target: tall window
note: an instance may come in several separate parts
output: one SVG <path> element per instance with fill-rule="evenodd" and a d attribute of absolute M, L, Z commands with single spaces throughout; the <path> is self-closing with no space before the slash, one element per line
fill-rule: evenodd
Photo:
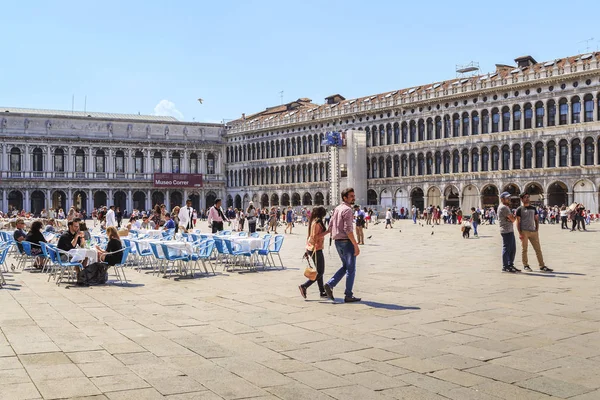
<path fill-rule="evenodd" d="M 568 166 L 568 145 L 567 141 L 563 139 L 559 143 L 559 167 L 564 167 Z"/>
<path fill-rule="evenodd" d="M 435 174 L 441 174 L 442 157 L 440 152 L 436 152 L 435 155 Z"/>
<path fill-rule="evenodd" d="M 416 140 L 416 126 L 415 121 L 411 121 L 410 124 L 410 142 L 415 142 Z"/>
<path fill-rule="evenodd" d="M 530 129 L 532 128 L 532 124 L 533 114 L 532 107 L 530 103 L 527 103 L 524 107 L 524 129 Z"/>
<path fill-rule="evenodd" d="M 144 156 L 142 152 L 140 151 L 136 151 L 135 156 L 135 173 L 138 174 L 144 173 Z"/>
<path fill-rule="evenodd" d="M 469 133 L 470 125 L 470 119 L 469 114 L 465 112 L 464 114 L 463 112 L 462 129 L 462 136 L 469 136 L 470 132 Z"/>
<path fill-rule="evenodd" d="M 499 150 L 497 146 L 493 146 L 491 152 L 492 165 L 491 170 L 493 171 L 497 171 L 499 168 Z"/>
<path fill-rule="evenodd" d="M 554 100 L 549 100 L 547 104 L 548 112 L 548 126 L 555 126 L 556 124 L 556 104 Z"/>
<path fill-rule="evenodd" d="M 379 141 L 379 145 L 382 146 L 386 144 L 386 139 L 384 126 L 380 124 L 379 129 L 380 136 Z"/>
<path fill-rule="evenodd" d="M 156 152 L 154 153 L 153 162 L 153 172 L 156 173 L 162 173 L 162 156 L 161 152 Z"/>
<path fill-rule="evenodd" d="M 585 165 L 594 165 L 594 151 L 595 151 L 593 138 L 589 137 L 585 139 Z"/>
<path fill-rule="evenodd" d="M 478 135 L 479 133 L 479 124 L 480 120 L 479 119 L 479 115 L 477 111 L 474 111 L 472 114 L 472 135 Z"/>
<path fill-rule="evenodd" d="M 409 174 L 410 176 L 414 176 L 416 171 L 416 158 L 414 154 L 411 154 L 409 157 Z"/>
<path fill-rule="evenodd" d="M 533 150 L 531 143 L 526 143 L 524 147 L 524 169 L 530 169 L 532 168 Z"/>
<path fill-rule="evenodd" d="M 171 163 L 172 163 L 171 168 L 172 173 L 180 173 L 181 171 L 181 160 L 180 155 L 177 151 L 172 154 Z M 251 154 L 248 155 L 251 156 Z"/>
<path fill-rule="evenodd" d="M 432 140 L 433 138 L 433 122 L 432 118 L 429 118 L 427 121 L 427 128 L 426 139 L 428 140 Z"/>
<path fill-rule="evenodd" d="M 189 163 L 189 171 L 191 174 L 195 174 L 199 173 L 198 168 L 198 157 L 196 153 L 192 153 L 190 154 Z"/>
<path fill-rule="evenodd" d="M 462 154 L 462 172 L 465 173 L 470 172 L 468 171 L 469 167 L 469 152 L 467 149 L 463 149 Z"/>
<path fill-rule="evenodd" d="M 556 145 L 554 141 L 550 141 L 547 145 L 547 151 L 548 155 L 547 160 L 547 166 L 548 168 L 552 168 L 556 167 Z"/>
<path fill-rule="evenodd" d="M 504 107 L 502 111 L 502 132 L 506 132 L 510 130 L 510 111 L 509 107 Z"/>
<path fill-rule="evenodd" d="M 580 166 L 581 164 L 581 143 L 580 139 L 577 138 L 572 140 L 571 145 L 571 166 Z"/>
<path fill-rule="evenodd" d="M 452 171 L 454 173 L 459 173 L 460 160 L 460 156 L 458 150 L 454 150 L 453 154 Z"/>
<path fill-rule="evenodd" d="M 520 169 L 521 167 L 521 147 L 518 143 L 513 146 L 513 169 Z"/>
<path fill-rule="evenodd" d="M 460 135 L 460 117 L 458 114 L 454 114 L 453 117 L 453 137 L 459 137 Z"/>
<path fill-rule="evenodd" d="M 536 115 L 536 119 L 535 126 L 539 128 L 544 126 L 543 122 L 544 118 L 544 107 L 543 102 L 540 101 L 536 103 L 535 109 Z"/>
<path fill-rule="evenodd" d="M 96 172 L 100 173 L 104 173 L 105 171 L 105 152 L 101 149 L 96 151 L 95 158 L 95 164 Z"/>
<path fill-rule="evenodd" d="M 207 160 L 206 161 L 207 165 L 206 172 L 207 170 L 207 174 L 215 174 L 215 156 L 211 153 L 210 152 L 207 156 Z"/>
<path fill-rule="evenodd" d="M 14 172 L 18 172 L 21 171 L 21 152 L 19 148 L 14 147 L 11 149 L 10 156 L 10 171 Z"/>
<path fill-rule="evenodd" d="M 402 124 L 402 143 L 407 143 L 408 135 L 408 130 L 407 123 L 405 122 L 403 123 Z"/>
<path fill-rule="evenodd" d="M 395 123 L 394 126 L 394 144 L 398 144 L 400 141 L 400 128 L 398 123 Z M 367 138 L 367 142 L 368 144 L 368 140 Z"/>
<path fill-rule="evenodd" d="M 568 116 L 568 107 L 567 100 L 563 98 L 563 99 L 560 100 L 559 105 L 559 125 L 566 125 L 568 122 L 567 118 Z"/>
<path fill-rule="evenodd" d="M 421 118 L 418 122 L 418 141 L 422 141 L 425 140 L 425 125 L 423 120 Z"/>
<path fill-rule="evenodd" d="M 481 124 L 482 122 L 481 130 L 482 134 L 486 134 L 489 133 L 489 123 L 490 119 L 488 110 L 483 110 L 482 113 L 482 119 Z"/>
<path fill-rule="evenodd" d="M 401 175 L 403 176 L 407 176 L 408 163 L 406 155 L 403 155 L 401 159 Z M 373 163 L 374 167 L 372 168 L 376 168 L 375 165 L 377 164 Z M 374 172 L 373 173 L 374 175 Z"/>
<path fill-rule="evenodd" d="M 421 152 L 418 156 L 418 175 L 420 176 L 424 175 L 425 163 L 424 157 L 422 153 Z"/>
<path fill-rule="evenodd" d="M 535 146 L 536 157 L 535 160 L 535 168 L 543 168 L 544 163 L 543 162 L 545 150 L 542 142 L 537 142 Z"/>
<path fill-rule="evenodd" d="M 75 172 L 85 172 L 85 154 L 83 150 L 82 149 L 78 149 L 75 153 Z"/>
<path fill-rule="evenodd" d="M 33 150 L 32 159 L 32 163 L 33 171 L 36 172 L 42 172 L 43 170 L 43 152 L 41 148 L 36 148 Z"/>
<path fill-rule="evenodd" d="M 450 153 L 449 151 L 445 151 L 443 156 L 444 174 L 446 174 L 450 173 L 451 158 Z"/>
<path fill-rule="evenodd" d="M 510 149 L 507 144 L 502 147 L 502 170 L 509 170 L 510 168 Z"/>
<path fill-rule="evenodd" d="M 442 122 L 441 117 L 437 116 L 435 120 L 435 139 L 441 139 L 442 135 Z"/>
<path fill-rule="evenodd" d="M 54 171 L 57 172 L 64 172 L 65 170 L 65 164 L 64 160 L 65 160 L 64 150 L 59 148 L 55 150 L 54 155 Z"/>
<path fill-rule="evenodd" d="M 584 122 L 592 122 L 593 120 L 593 112 L 594 104 L 593 97 L 591 94 L 587 94 L 584 98 Z"/>
<path fill-rule="evenodd" d="M 479 170 L 479 153 L 477 148 L 476 148 L 472 150 L 471 159 L 471 172 L 478 172 Z"/>
<path fill-rule="evenodd" d="M 576 96 L 572 98 L 571 102 L 572 114 L 571 119 L 572 117 L 572 123 L 580 123 L 581 121 L 581 102 L 579 97 L 577 96 Z"/>
<path fill-rule="evenodd" d="M 513 108 L 513 130 L 520 130 L 521 128 L 521 109 L 519 105 L 515 105 Z"/>
<path fill-rule="evenodd" d="M 495 109 L 492 109 L 492 133 L 500 132 L 499 131 L 499 125 L 500 117 L 499 112 L 497 108 L 493 108 Z"/>
<path fill-rule="evenodd" d="M 124 173 L 125 171 L 125 156 L 123 151 L 119 150 L 115 153 L 115 172 L 118 173 Z"/>
<path fill-rule="evenodd" d="M 486 173 L 489 169 L 489 152 L 487 147 L 484 147 L 482 150 L 482 155 L 481 153 L 482 161 L 481 170 Z"/>
<path fill-rule="evenodd" d="M 448 138 L 450 137 L 451 127 L 451 122 L 450 117 L 449 115 L 445 115 L 444 118 L 444 138 Z"/>

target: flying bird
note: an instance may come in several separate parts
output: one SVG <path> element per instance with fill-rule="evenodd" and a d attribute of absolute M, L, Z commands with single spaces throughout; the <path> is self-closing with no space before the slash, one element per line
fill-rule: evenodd
<path fill-rule="evenodd" d="M 200 104 L 203 104 L 203 99 L 201 98 L 199 98 L 197 99 Z"/>

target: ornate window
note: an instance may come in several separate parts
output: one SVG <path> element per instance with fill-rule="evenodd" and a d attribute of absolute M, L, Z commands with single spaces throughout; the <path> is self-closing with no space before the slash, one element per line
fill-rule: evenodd
<path fill-rule="evenodd" d="M 510 149 L 508 145 L 504 145 L 502 148 L 502 170 L 509 170 L 510 168 Z"/>
<path fill-rule="evenodd" d="M 510 119 L 511 115 L 509 107 L 505 106 L 502 110 L 502 132 L 506 132 L 510 130 Z"/>
<path fill-rule="evenodd" d="M 563 98 L 559 100 L 559 125 L 566 125 L 568 122 L 567 118 L 568 116 L 568 107 L 567 100 Z"/>
<path fill-rule="evenodd" d="M 153 172 L 156 173 L 162 173 L 162 156 L 161 152 L 156 152 L 154 153 L 153 162 Z"/>
<path fill-rule="evenodd" d="M 479 152 L 477 148 L 474 148 L 471 153 L 471 172 L 479 172 Z"/>
<path fill-rule="evenodd" d="M 460 155 L 458 150 L 454 150 L 453 153 L 452 172 L 455 173 L 459 173 L 460 163 Z"/>
<path fill-rule="evenodd" d="M 11 149 L 10 156 L 10 171 L 13 172 L 20 172 L 22 168 L 21 157 L 21 151 L 18 147 L 14 147 Z"/>
<path fill-rule="evenodd" d="M 119 150 L 115 152 L 115 172 L 118 173 L 124 173 L 125 171 L 125 161 L 124 152 L 120 150 Z"/>
<path fill-rule="evenodd" d="M 416 140 L 416 126 L 415 121 L 410 121 L 410 142 L 415 142 Z"/>
<path fill-rule="evenodd" d="M 479 133 L 479 121 L 480 123 L 479 115 L 477 111 L 474 111 L 472 114 L 472 125 L 471 134 L 474 135 L 478 135 Z"/>
<path fill-rule="evenodd" d="M 489 152 L 487 147 L 483 147 L 481 153 L 482 162 L 481 165 L 481 171 L 485 172 L 489 171 Z"/>
<path fill-rule="evenodd" d="M 451 160 L 450 153 L 449 151 L 445 151 L 443 157 L 444 170 L 444 174 L 446 174 L 450 173 L 450 168 Z"/>
<path fill-rule="evenodd" d="M 515 105 L 513 108 L 513 130 L 520 130 L 521 128 L 521 109 L 519 105 Z"/>
<path fill-rule="evenodd" d="M 514 146 L 513 144 L 513 169 L 518 170 L 516 169 L 521 169 L 521 158 L 522 154 L 521 151 L 521 147 L 519 144 L 515 144 Z"/>
<path fill-rule="evenodd" d="M 555 126 L 556 124 L 556 104 L 554 100 L 550 100 L 547 102 L 548 120 L 548 126 Z"/>
<path fill-rule="evenodd" d="M 453 117 L 453 137 L 459 137 L 460 135 L 460 117 L 458 114 L 454 114 Z"/>
<path fill-rule="evenodd" d="M 547 145 L 547 151 L 548 155 L 547 160 L 547 166 L 548 168 L 552 168 L 556 167 L 556 145 L 554 141 L 550 141 Z"/>
<path fill-rule="evenodd" d="M 442 135 L 442 130 L 443 126 L 442 125 L 442 120 L 439 116 L 435 118 L 435 139 L 441 139 Z"/>
<path fill-rule="evenodd" d="M 495 171 L 499 170 L 499 150 L 497 146 L 493 146 L 491 152 L 491 171 Z"/>
<path fill-rule="evenodd" d="M 543 162 L 545 150 L 544 148 L 544 144 L 541 142 L 537 142 L 535 146 L 536 157 L 535 160 L 535 168 L 543 168 L 544 163 Z"/>
<path fill-rule="evenodd" d="M 54 155 L 54 171 L 57 172 L 64 172 L 65 170 L 65 159 L 64 150 L 60 148 L 59 148 L 55 150 Z"/>
<path fill-rule="evenodd" d="M 532 107 L 530 103 L 526 103 L 524 107 L 524 129 L 531 129 L 532 127 L 533 112 Z"/>
<path fill-rule="evenodd" d="M 572 110 L 571 121 L 573 123 L 580 123 L 581 121 L 581 102 L 579 97 L 577 96 L 576 96 L 572 98 L 571 103 L 571 112 Z"/>
<path fill-rule="evenodd" d="M 35 172 L 42 172 L 43 170 L 43 152 L 41 148 L 36 148 L 33 150 L 32 157 L 32 170 Z"/>
<path fill-rule="evenodd" d="M 584 98 L 584 122 L 592 122 L 594 117 L 593 115 L 593 111 L 594 105 L 593 97 L 591 94 L 587 94 Z"/>
<path fill-rule="evenodd" d="M 433 138 L 433 122 L 432 118 L 428 118 L 427 120 L 426 133 L 426 140 L 432 140 Z"/>
<path fill-rule="evenodd" d="M 524 147 L 524 169 L 530 169 L 532 168 L 533 150 L 531 143 L 526 143 Z"/>
<path fill-rule="evenodd" d="M 215 174 L 215 156 L 211 153 L 210 152 L 207 156 L 206 163 L 206 173 L 210 175 L 213 174 Z"/>
<path fill-rule="evenodd" d="M 497 108 L 493 108 L 495 109 L 492 109 L 492 119 L 491 117 L 492 123 L 492 128 L 491 132 L 494 133 L 499 132 L 499 124 L 500 118 L 499 111 Z"/>
<path fill-rule="evenodd" d="M 469 133 L 470 125 L 470 119 L 469 114 L 465 112 L 462 116 L 462 136 L 469 136 L 470 132 Z"/>
<path fill-rule="evenodd" d="M 199 172 L 199 171 L 198 164 L 199 166 L 198 159 L 198 155 L 195 153 L 191 153 L 189 159 L 189 173 L 194 174 L 200 173 Z"/>
<path fill-rule="evenodd" d="M 420 119 L 418 122 L 418 141 L 422 141 L 425 140 L 425 125 L 423 119 Z"/>
<path fill-rule="evenodd" d="M 580 166 L 581 164 L 581 143 L 580 139 L 577 138 L 572 140 L 571 145 L 571 166 Z"/>
<path fill-rule="evenodd" d="M 144 173 L 144 156 L 142 152 L 140 151 L 136 151 L 135 156 L 135 173 Z"/>
<path fill-rule="evenodd" d="M 482 112 L 482 116 L 481 125 L 482 123 L 481 130 L 482 134 L 486 134 L 489 133 L 489 125 L 490 119 L 488 110 L 483 110 Z"/>
<path fill-rule="evenodd" d="M 463 149 L 462 152 L 462 172 L 465 173 L 469 172 L 469 153 L 468 149 Z"/>
<path fill-rule="evenodd" d="M 559 142 L 559 167 L 564 167 L 568 166 L 568 142 L 564 139 Z"/>
<path fill-rule="evenodd" d="M 538 101 L 535 106 L 536 120 L 535 125 L 537 128 L 545 126 L 544 125 L 544 107 L 543 102 L 539 101 Z"/>
<path fill-rule="evenodd" d="M 85 172 L 85 154 L 83 150 L 82 149 L 78 149 L 75 153 L 75 172 Z"/>
<path fill-rule="evenodd" d="M 172 154 L 171 161 L 172 166 L 171 164 L 172 170 L 171 168 L 172 173 L 180 173 L 181 171 L 181 160 L 180 155 L 177 151 Z M 249 153 L 250 157 L 252 156 L 252 153 Z"/>
<path fill-rule="evenodd" d="M 594 154 L 595 150 L 594 146 L 594 142 L 593 138 L 589 137 L 587 138 L 586 138 L 584 143 L 585 145 L 585 165 L 594 165 Z"/>

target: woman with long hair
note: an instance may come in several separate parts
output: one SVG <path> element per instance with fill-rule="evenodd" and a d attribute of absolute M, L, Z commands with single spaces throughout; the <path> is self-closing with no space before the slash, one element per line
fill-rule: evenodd
<path fill-rule="evenodd" d="M 256 230 L 256 210 L 253 204 L 253 202 L 250 202 L 246 212 L 248 223 L 249 233 L 254 233 Z"/>
<path fill-rule="evenodd" d="M 316 265 L 317 273 L 316 281 L 317 281 L 320 293 L 320 297 L 324 298 L 327 297 L 324 287 L 323 278 L 325 267 L 325 262 L 323 253 L 324 243 L 324 233 L 326 229 L 323 221 L 326 215 L 326 209 L 320 205 L 313 208 L 310 219 L 308 223 L 309 228 L 308 232 L 306 249 L 309 257 L 311 257 Z M 299 288 L 302 297 L 306 299 L 307 288 L 311 286 L 315 281 L 307 280 L 305 283 L 300 285 Z"/>
<path fill-rule="evenodd" d="M 40 255 L 42 252 L 40 242 L 47 242 L 41 231 L 43 225 L 41 221 L 37 220 L 31 224 L 30 230 L 25 239 L 32 244 L 31 249 L 31 255 L 36 256 L 34 265 L 37 269 L 43 267 L 45 263 L 45 259 Z"/>
<path fill-rule="evenodd" d="M 107 228 L 106 233 L 109 240 L 105 250 L 101 249 L 99 246 L 95 246 L 98 253 L 98 260 L 106 262 L 109 266 L 113 266 L 121 262 L 123 256 L 121 251 L 122 245 L 118 232 L 116 228 L 111 226 Z"/>

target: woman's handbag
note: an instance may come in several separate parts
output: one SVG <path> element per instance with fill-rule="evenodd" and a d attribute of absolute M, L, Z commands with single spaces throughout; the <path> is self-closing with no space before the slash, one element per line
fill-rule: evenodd
<path fill-rule="evenodd" d="M 311 256 L 310 256 L 308 251 L 306 251 L 303 257 L 303 258 L 307 260 L 308 265 L 305 269 L 304 272 L 304 276 L 308 279 L 312 281 L 316 280 L 318 274 L 316 268 L 313 267 L 310 262 Z"/>

